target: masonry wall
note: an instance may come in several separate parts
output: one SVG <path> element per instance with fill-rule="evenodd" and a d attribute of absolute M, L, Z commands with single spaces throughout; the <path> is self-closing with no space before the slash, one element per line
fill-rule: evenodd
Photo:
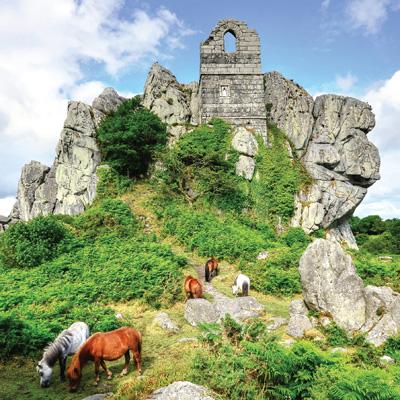
<path fill-rule="evenodd" d="M 265 135 L 266 131 L 266 117 L 263 76 L 261 72 L 260 45 L 259 37 L 256 31 L 248 28 L 244 22 L 233 20 L 224 20 L 219 22 L 206 41 L 201 44 L 200 86 L 201 104 L 201 119 L 204 124 L 213 117 L 220 117 L 234 124 L 248 126 Z M 224 36 L 228 31 L 236 37 L 236 51 L 232 53 L 225 52 L 224 45 Z"/>

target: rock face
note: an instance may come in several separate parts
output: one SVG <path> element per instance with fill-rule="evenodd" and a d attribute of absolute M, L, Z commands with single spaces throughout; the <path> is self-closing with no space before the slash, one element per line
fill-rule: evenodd
<path fill-rule="evenodd" d="M 170 144 L 187 132 L 187 124 L 197 125 L 199 121 L 199 108 L 198 83 L 194 82 L 187 84 L 180 84 L 171 72 L 157 63 L 152 66 L 147 78 L 144 89 L 143 101 L 143 105 L 153 112 L 164 122 L 168 124 L 168 131 L 170 138 Z"/>
<path fill-rule="evenodd" d="M 327 229 L 329 239 L 333 241 L 344 242 L 351 247 L 356 247 L 355 240 L 347 221 L 366 194 L 367 188 L 379 179 L 380 158 L 377 149 L 367 138 L 367 133 L 375 126 L 375 118 L 368 104 L 353 98 L 334 95 L 324 95 L 317 97 L 315 101 L 303 88 L 276 72 L 265 74 L 266 102 L 270 120 L 282 130 L 293 144 L 305 167 L 313 180 L 313 184 L 298 194 L 295 200 L 296 211 L 292 222 L 292 226 L 301 226 L 308 234 L 322 227 Z"/>
<path fill-rule="evenodd" d="M 313 310 L 330 314 L 335 322 L 349 333 L 361 332 L 366 335 L 367 340 L 374 345 L 381 345 L 388 337 L 397 335 L 400 331 L 400 295 L 387 287 L 364 286 L 361 278 L 357 275 L 350 255 L 346 254 L 338 243 L 322 239 L 318 239 L 310 244 L 301 258 L 299 268 L 303 290 L 303 297 L 308 307 Z"/>
<path fill-rule="evenodd" d="M 312 113 L 314 103 L 312 97 L 299 85 L 285 78 L 279 72 L 269 72 L 264 75 L 265 87 L 266 87 L 265 96 L 265 101 L 270 120 L 278 126 L 286 134 L 288 138 L 293 144 L 299 155 L 303 154 L 305 150 L 313 129 L 314 120 Z"/>
<path fill-rule="evenodd" d="M 209 391 L 207 388 L 185 381 L 179 381 L 173 383 L 166 387 L 157 390 L 150 395 L 147 399 L 150 400 L 213 400 L 214 398 L 209 395 Z"/>
<path fill-rule="evenodd" d="M 250 296 L 234 298 L 234 299 L 228 297 L 220 293 L 209 283 L 205 283 L 205 292 L 213 296 L 213 301 L 211 302 L 205 299 L 191 299 L 187 301 L 185 308 L 185 318 L 191 325 L 195 326 L 201 323 L 213 323 L 218 322 L 228 314 L 238 322 L 241 322 L 247 319 L 260 316 L 263 312 L 264 308 L 255 298 Z"/>
<path fill-rule="evenodd" d="M 99 97 L 94 100 L 93 108 L 81 102 L 69 102 L 67 116 L 56 150 L 56 157 L 51 168 L 43 165 L 36 161 L 31 162 L 23 167 L 19 184 L 16 203 L 11 214 L 12 221 L 18 220 L 27 221 L 39 215 L 58 214 L 76 215 L 82 212 L 95 198 L 97 181 L 96 169 L 101 160 L 100 153 L 96 140 L 96 128 L 101 120 L 108 113 L 114 110 L 124 100 L 112 89 L 107 87 Z"/>

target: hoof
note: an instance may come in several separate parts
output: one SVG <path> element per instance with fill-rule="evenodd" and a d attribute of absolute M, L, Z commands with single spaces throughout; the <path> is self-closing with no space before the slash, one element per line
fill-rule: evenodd
<path fill-rule="evenodd" d="M 93 386 L 98 386 L 98 381 L 94 381 L 93 384 Z"/>
<path fill-rule="evenodd" d="M 112 375 L 108 375 L 107 378 L 109 380 L 113 379 L 112 378 Z"/>
<path fill-rule="evenodd" d="M 122 377 L 124 376 L 127 375 L 128 371 L 124 370 L 120 373 L 121 378 Z"/>

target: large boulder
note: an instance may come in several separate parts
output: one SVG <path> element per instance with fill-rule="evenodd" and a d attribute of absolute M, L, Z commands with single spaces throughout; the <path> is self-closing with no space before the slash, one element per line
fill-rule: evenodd
<path fill-rule="evenodd" d="M 84 211 L 87 206 L 91 204 L 95 197 L 97 181 L 96 170 L 101 161 L 101 157 L 96 138 L 96 129 L 101 120 L 109 113 L 115 110 L 124 99 L 111 88 L 106 88 L 99 97 L 94 100 L 92 107 L 81 102 L 72 101 L 68 105 L 67 116 L 56 150 L 56 156 L 51 168 L 43 165 L 36 161 L 31 162 L 23 167 L 18 187 L 17 200 L 11 214 L 12 221 L 20 220 L 27 221 L 39 215 L 58 214 L 76 215 Z"/>
<path fill-rule="evenodd" d="M 339 244 L 323 239 L 318 239 L 311 243 L 308 247 L 300 259 L 300 264 L 299 268 L 304 299 L 308 307 L 313 310 L 326 312 L 330 313 L 337 324 L 348 331 L 354 332 L 360 329 L 363 325 L 365 321 L 365 310 L 366 304 L 364 294 L 364 286 L 361 278 L 357 275 L 350 256 L 344 252 Z"/>
<path fill-rule="evenodd" d="M 383 344 L 387 339 L 400 333 L 400 295 L 387 287 L 364 286 L 363 281 L 357 274 L 350 255 L 346 254 L 338 243 L 322 239 L 318 239 L 309 245 L 300 260 L 299 268 L 303 292 L 304 301 L 310 309 L 330 315 L 337 324 L 351 334 L 358 332 L 365 334 L 367 341 L 377 346 Z"/>
<path fill-rule="evenodd" d="M 217 310 L 211 302 L 205 299 L 190 299 L 185 303 L 185 308 L 184 317 L 192 326 L 196 326 L 201 323 L 215 323 L 219 320 L 220 316 Z"/>
<path fill-rule="evenodd" d="M 157 390 L 150 395 L 146 400 L 213 400 L 214 398 L 210 396 L 208 389 L 202 386 L 194 384 L 190 382 L 184 381 L 177 381 L 167 386 Z"/>

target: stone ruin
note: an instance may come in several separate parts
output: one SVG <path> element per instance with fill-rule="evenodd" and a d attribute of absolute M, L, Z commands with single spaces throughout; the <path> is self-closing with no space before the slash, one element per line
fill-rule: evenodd
<path fill-rule="evenodd" d="M 262 135 L 266 139 L 266 116 L 264 86 L 264 79 L 261 70 L 261 64 L 260 39 L 256 31 L 248 28 L 247 24 L 241 21 L 233 20 L 222 20 L 217 25 L 206 40 L 200 45 L 200 84 L 199 88 L 200 100 L 200 117 L 201 123 L 206 123 L 213 117 L 219 117 L 234 125 L 247 127 Z M 229 53 L 225 47 L 224 37 L 229 34 L 233 35 L 236 42 L 235 51 Z"/>

